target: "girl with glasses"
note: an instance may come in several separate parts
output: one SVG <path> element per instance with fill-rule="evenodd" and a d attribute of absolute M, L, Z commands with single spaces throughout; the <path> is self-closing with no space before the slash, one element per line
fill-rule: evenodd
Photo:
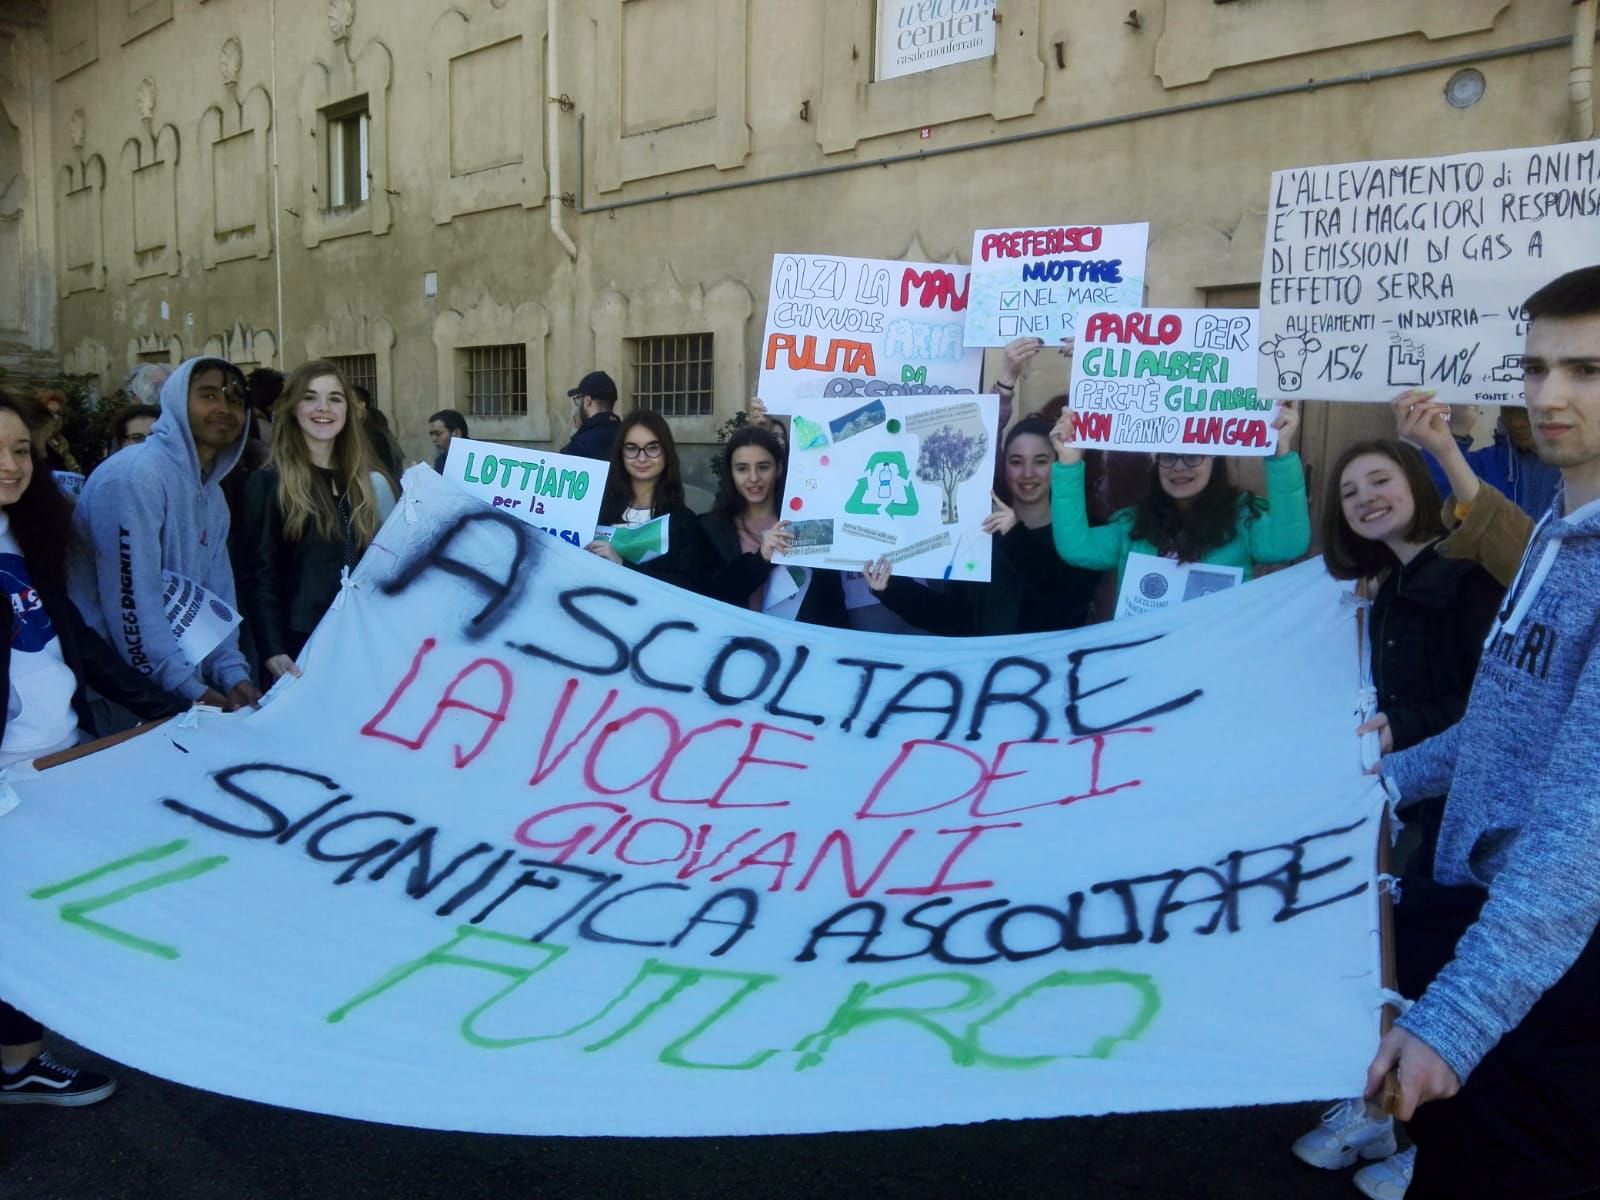
<path fill-rule="evenodd" d="M 286 674 L 300 676 L 297 660 L 306 641 L 334 600 L 346 573 L 353 570 L 396 501 L 389 484 L 372 457 L 362 407 L 335 364 L 321 360 L 307 363 L 291 374 L 273 408 L 271 462 L 250 477 L 246 492 L 241 548 L 242 572 L 240 600 L 269 683 Z"/>
<path fill-rule="evenodd" d="M 599 514 L 599 524 L 637 529 L 656 519 L 665 518 L 666 547 L 663 552 L 636 564 L 624 561 L 607 541 L 595 540 L 586 549 L 615 563 L 629 566 L 662 581 L 693 590 L 697 579 L 700 536 L 695 515 L 686 505 L 678 456 L 672 433 L 664 417 L 652 410 L 638 409 L 623 418 L 618 426 Z"/>
<path fill-rule="evenodd" d="M 1264 500 L 1232 484 L 1224 467 L 1211 455 L 1161 454 L 1152 459 L 1145 494 L 1134 506 L 1115 512 L 1106 524 L 1091 525 L 1087 516 L 1082 450 L 1069 445 L 1074 435 L 1074 413 L 1066 408 L 1049 435 L 1057 453 L 1052 472 L 1053 535 L 1057 553 L 1071 566 L 1097 570 L 1116 570 L 1119 589 L 1128 554 L 1135 552 L 1195 563 L 1240 567 L 1247 582 L 1256 563 L 1287 563 L 1306 553 L 1310 539 L 1309 511 L 1301 462 L 1292 445 L 1300 417 L 1294 401 L 1283 401 L 1272 426 L 1279 431 L 1276 454 L 1265 460 L 1266 496 Z"/>

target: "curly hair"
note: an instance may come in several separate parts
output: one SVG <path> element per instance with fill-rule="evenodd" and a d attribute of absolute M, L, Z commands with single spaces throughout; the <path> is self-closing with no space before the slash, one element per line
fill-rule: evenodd
<path fill-rule="evenodd" d="M 1201 492 L 1193 498 L 1187 507 L 1181 507 L 1162 485 L 1156 460 L 1152 457 L 1145 493 L 1136 505 L 1132 536 L 1153 545 L 1161 555 L 1174 555 L 1182 562 L 1199 562 L 1208 553 L 1230 542 L 1237 535 L 1242 505 L 1252 516 L 1262 511 L 1260 500 L 1232 483 L 1223 464 L 1213 459 L 1210 477 Z"/>

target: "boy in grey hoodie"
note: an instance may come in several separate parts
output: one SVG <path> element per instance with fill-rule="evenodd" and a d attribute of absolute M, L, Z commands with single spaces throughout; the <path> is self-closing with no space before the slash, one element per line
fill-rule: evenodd
<path fill-rule="evenodd" d="M 237 602 L 228 551 L 229 512 L 219 482 L 239 461 L 246 435 L 244 379 L 236 367 L 218 358 L 195 358 L 182 363 L 161 388 L 161 414 L 145 442 L 110 457 L 91 476 L 74 510 L 74 532 L 91 554 L 75 556 L 69 579 L 70 595 L 88 624 L 128 661 L 166 690 L 232 710 L 260 698 L 239 648 L 237 628 L 207 655 L 198 669 L 185 659 L 165 614 L 163 572 L 171 572 L 196 583 L 232 607 Z"/>
<path fill-rule="evenodd" d="M 1523 386 L 1539 455 L 1561 470 L 1562 486 L 1538 525 L 1488 639 L 1466 711 L 1460 723 L 1426 742 L 1381 760 L 1382 775 L 1404 799 L 1449 792 L 1433 870 L 1437 882 L 1486 890 L 1475 920 L 1462 921 L 1454 957 L 1384 1039 L 1368 1073 L 1369 1096 L 1396 1067 L 1402 1093 L 1397 1115 L 1408 1120 L 1419 1151 L 1408 1196 L 1600 1196 L 1600 992 L 1600 875 L 1595 856 L 1600 847 L 1600 571 L 1600 266 L 1566 274 L 1530 297 Z M 1396 920 L 1408 919 L 1403 895 Z"/>

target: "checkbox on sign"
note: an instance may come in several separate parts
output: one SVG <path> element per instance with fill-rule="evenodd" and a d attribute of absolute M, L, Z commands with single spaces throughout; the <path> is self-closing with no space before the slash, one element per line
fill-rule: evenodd
<path fill-rule="evenodd" d="M 997 319 L 999 336 L 1010 339 L 1019 336 L 1021 332 L 1021 318 L 1016 316 L 999 316 Z"/>
<path fill-rule="evenodd" d="M 1022 291 L 1001 291 L 999 299 L 999 307 L 1001 312 L 1020 312 L 1022 305 Z"/>

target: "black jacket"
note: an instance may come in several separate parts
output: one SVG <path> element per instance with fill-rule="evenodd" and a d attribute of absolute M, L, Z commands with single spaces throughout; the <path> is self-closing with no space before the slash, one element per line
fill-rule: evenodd
<path fill-rule="evenodd" d="M 621 420 L 613 411 L 603 410 L 586 419 L 580 426 L 572 438 L 561 450 L 562 454 L 582 456 L 604 461 L 610 458 Z"/>
<path fill-rule="evenodd" d="M 1006 534 L 995 540 L 990 583 L 952 581 L 941 591 L 909 578 L 893 577 L 879 599 L 889 609 L 920 629 L 943 636 L 1004 635 L 1074 629 L 1085 624 L 1103 573 L 1069 566 L 1056 553 L 1050 525 L 1031 530 L 1019 522 Z"/>
<path fill-rule="evenodd" d="M 776 568 L 758 553 L 742 551 L 734 521 L 725 513 L 713 512 L 702 515 L 699 520 L 702 543 L 699 566 L 700 574 L 698 590 L 710 597 L 742 608 L 747 607 L 751 594 L 764 586 L 770 572 Z M 796 614 L 798 621 L 838 628 L 848 627 L 841 577 L 837 570 L 812 569 L 810 584 Z"/>
<path fill-rule="evenodd" d="M 690 591 L 698 591 L 699 564 L 702 541 L 696 515 L 685 506 L 669 510 L 667 530 L 668 549 L 666 553 L 639 565 L 624 563 L 631 569 Z M 607 519 L 607 511 L 602 508 L 600 525 L 620 525 L 620 518 Z"/>
<path fill-rule="evenodd" d="M 341 569 L 358 559 L 349 538 L 326 539 L 311 526 L 299 540 L 290 541 L 285 535 L 283 513 L 277 497 L 279 477 L 276 467 L 269 466 L 251 476 L 246 495 L 241 550 L 242 568 L 237 590 L 242 612 L 251 629 L 260 660 L 296 654 L 339 593 Z"/>
<path fill-rule="evenodd" d="M 1466 560 L 1443 558 L 1429 545 L 1400 570 L 1390 572 L 1378 590 L 1371 611 L 1371 671 L 1380 711 L 1388 717 L 1395 751 L 1408 748 L 1448 728 L 1463 716 L 1486 635 L 1504 590 L 1484 569 Z"/>
<path fill-rule="evenodd" d="M 163 690 L 128 663 L 86 624 L 78 610 L 64 592 L 57 593 L 32 581 L 57 636 L 64 661 L 78 682 L 71 702 L 81 729 L 99 735 L 85 693 L 85 685 L 146 720 L 165 718 L 188 709 L 188 700 Z M 10 603 L 0 603 L 0 695 L 9 696 L 14 611 Z M 0 704 L 0 740 L 4 735 L 9 712 Z"/>

